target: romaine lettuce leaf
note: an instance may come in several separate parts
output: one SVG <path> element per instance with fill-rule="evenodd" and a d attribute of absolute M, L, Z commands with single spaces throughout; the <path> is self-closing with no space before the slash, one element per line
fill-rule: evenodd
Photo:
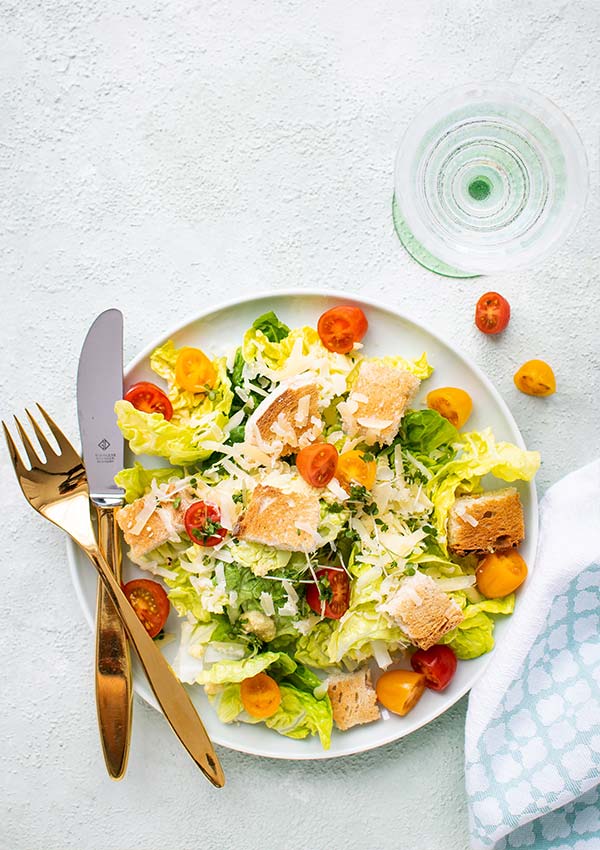
<path fill-rule="evenodd" d="M 252 324 L 252 328 L 261 332 L 271 342 L 279 342 L 287 337 L 290 333 L 290 328 L 279 320 L 277 316 L 273 311 L 269 311 L 257 318 Z"/>
<path fill-rule="evenodd" d="M 225 684 L 235 682 L 240 682 L 274 666 L 276 672 L 279 676 L 294 672 L 296 664 L 288 654 L 281 652 L 262 652 L 240 660 L 229 660 L 217 661 L 201 671 L 195 680 L 201 684 Z"/>
<path fill-rule="evenodd" d="M 434 506 L 433 523 L 437 530 L 440 543 L 444 544 L 446 537 L 446 525 L 449 511 L 458 493 L 469 493 L 479 489 L 481 477 L 490 473 L 498 478 L 511 483 L 518 479 L 528 481 L 533 478 L 540 464 L 540 454 L 535 451 L 527 451 L 507 442 L 496 442 L 490 428 L 482 431 L 460 434 L 457 443 L 459 450 L 457 455 L 437 470 L 433 478 L 428 482 L 426 491 Z"/>
<path fill-rule="evenodd" d="M 452 457 L 455 453 L 451 446 L 459 437 L 459 432 L 451 423 L 436 411 L 428 409 L 410 411 L 403 417 L 398 441 L 425 465 L 429 467 L 440 464 L 431 455 L 436 452 L 445 456 L 449 451 Z M 446 461 L 451 458 L 445 457 Z"/>
<path fill-rule="evenodd" d="M 493 634 L 496 621 L 489 614 L 512 614 L 515 603 L 514 593 L 500 599 L 484 599 L 475 603 L 470 603 L 465 592 L 457 592 L 451 595 L 463 608 L 464 619 L 457 628 L 448 633 L 441 639 L 440 643 L 448 644 L 455 652 L 459 659 L 468 659 L 478 657 L 492 650 L 494 646 L 494 639 Z"/>

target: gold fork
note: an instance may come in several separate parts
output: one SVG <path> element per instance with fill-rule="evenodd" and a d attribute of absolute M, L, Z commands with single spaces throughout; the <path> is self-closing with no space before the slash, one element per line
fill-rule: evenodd
<path fill-rule="evenodd" d="M 66 532 L 85 552 L 96 568 L 138 655 L 153 691 L 166 717 L 182 744 L 211 783 L 217 787 L 223 787 L 225 780 L 222 769 L 209 737 L 183 685 L 178 681 L 166 660 L 138 618 L 98 548 L 90 518 L 88 484 L 82 460 L 65 436 L 39 404 L 39 409 L 59 447 L 58 454 L 52 447 L 40 426 L 30 412 L 26 411 L 45 458 L 41 459 L 17 417 L 15 421 L 30 467 L 24 465 L 6 424 L 2 422 L 12 461 L 20 486 L 26 498 L 35 510 Z"/>

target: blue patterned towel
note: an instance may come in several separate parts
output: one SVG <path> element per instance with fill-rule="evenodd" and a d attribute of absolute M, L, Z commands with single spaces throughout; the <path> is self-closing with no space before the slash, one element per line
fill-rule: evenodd
<path fill-rule="evenodd" d="M 471 692 L 466 723 L 465 755 L 472 849 L 484 850 L 528 847 L 537 850 L 600 850 L 600 595 L 600 460 L 564 478 L 547 492 L 541 504 L 540 538 L 535 569 L 521 591 L 507 640 L 493 652 L 486 671 Z"/>

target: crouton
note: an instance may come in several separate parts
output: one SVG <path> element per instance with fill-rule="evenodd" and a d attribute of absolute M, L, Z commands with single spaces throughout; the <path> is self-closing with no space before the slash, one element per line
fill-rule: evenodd
<path fill-rule="evenodd" d="M 278 457 L 288 455 L 316 441 L 322 432 L 323 425 L 319 412 L 319 388 L 312 376 L 301 376 L 291 381 L 283 383 L 262 401 L 247 422 L 245 432 L 246 442 L 256 446 L 272 456 Z"/>
<path fill-rule="evenodd" d="M 448 597 L 429 576 L 418 573 L 404 579 L 398 591 L 379 607 L 391 616 L 414 644 L 421 649 L 425 650 L 436 644 L 441 637 L 454 628 L 465 618 L 462 611 L 456 602 Z"/>
<path fill-rule="evenodd" d="M 116 513 L 117 522 L 123 533 L 125 541 L 130 547 L 129 555 L 132 561 L 136 561 L 154 549 L 174 538 L 184 530 L 184 519 L 185 513 L 192 501 L 191 494 L 187 493 L 179 493 L 180 501 L 176 509 L 171 501 L 160 505 L 153 494 L 149 494 L 120 509 Z M 154 508 L 141 528 L 137 533 L 136 524 L 142 511 L 146 511 L 150 508 Z"/>
<path fill-rule="evenodd" d="M 357 378 L 346 402 L 342 402 L 338 406 L 342 419 L 343 429 L 351 437 L 360 436 L 368 444 L 390 445 L 398 431 L 402 417 L 416 394 L 420 385 L 420 380 L 407 371 L 376 361 L 364 360 L 361 365 Z"/>
<path fill-rule="evenodd" d="M 336 674 L 328 679 L 328 693 L 332 707 L 333 719 L 338 729 L 344 731 L 354 726 L 379 720 L 381 715 L 377 703 L 376 691 L 373 687 L 370 670 L 364 668 L 348 674 Z"/>
<path fill-rule="evenodd" d="M 239 519 L 232 533 L 240 539 L 264 544 L 288 551 L 310 552 L 316 549 L 320 542 L 318 527 L 320 519 L 320 508 L 318 492 L 310 493 L 291 492 L 287 493 L 280 489 L 267 485 L 256 485 L 246 510 Z"/>
<path fill-rule="evenodd" d="M 447 528 L 448 547 L 455 554 L 461 556 L 469 554 L 482 554 L 501 549 L 508 549 L 519 545 L 524 540 L 524 524 L 523 511 L 518 492 L 514 487 L 510 487 L 474 496 L 465 496 L 457 498 L 449 513 Z"/>

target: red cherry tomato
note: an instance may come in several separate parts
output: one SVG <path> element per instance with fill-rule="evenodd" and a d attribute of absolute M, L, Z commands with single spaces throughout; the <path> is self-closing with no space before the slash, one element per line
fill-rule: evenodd
<path fill-rule="evenodd" d="M 316 572 L 318 584 L 313 583 L 307 587 L 306 600 L 313 611 L 319 615 L 323 614 L 326 618 L 335 619 L 340 619 L 349 608 L 350 600 L 350 584 L 348 574 L 341 569 L 324 568 Z"/>
<path fill-rule="evenodd" d="M 161 585 L 154 581 L 145 579 L 134 579 L 123 586 L 124 593 L 151 637 L 158 636 L 166 621 L 171 607 L 166 593 Z"/>
<path fill-rule="evenodd" d="M 152 413 L 161 413 L 166 420 L 171 420 L 173 413 L 173 409 L 170 401 L 164 392 L 158 387 L 152 383 L 148 382 L 139 382 L 131 386 L 123 398 L 132 404 L 137 409 L 143 412 Z"/>
<path fill-rule="evenodd" d="M 486 334 L 498 334 L 506 328 L 509 322 L 510 316 L 510 306 L 507 300 L 502 296 L 495 292 L 488 292 L 481 296 L 476 305 L 475 318 L 475 322 L 479 330 Z"/>
<path fill-rule="evenodd" d="M 321 315 L 317 328 L 319 336 L 323 344 L 328 350 L 338 353 L 347 353 L 351 351 L 355 342 L 359 342 L 367 332 L 368 324 L 365 314 L 360 308 L 349 306 L 341 306 L 332 308 Z"/>
<path fill-rule="evenodd" d="M 221 517 L 220 510 L 215 506 L 202 501 L 198 501 L 191 504 L 186 511 L 184 518 L 184 522 L 187 534 L 194 543 L 207 547 L 214 546 L 221 542 L 228 532 L 220 524 Z"/>
<path fill-rule="evenodd" d="M 319 488 L 325 487 L 335 476 L 338 462 L 338 453 L 336 447 L 327 443 L 315 443 L 304 448 L 297 454 L 296 463 L 298 470 L 304 479 L 313 486 Z"/>
<path fill-rule="evenodd" d="M 418 650 L 411 656 L 411 665 L 415 671 L 424 675 L 426 680 L 426 686 L 432 690 L 441 691 L 447 687 L 455 674 L 457 666 L 456 655 L 450 647 L 445 645 L 436 645 L 426 650 Z"/>

